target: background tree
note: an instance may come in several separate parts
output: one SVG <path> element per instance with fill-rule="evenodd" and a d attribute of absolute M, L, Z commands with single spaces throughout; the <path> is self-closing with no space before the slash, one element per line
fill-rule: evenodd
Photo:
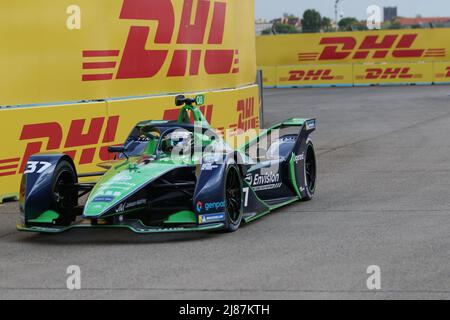
<path fill-rule="evenodd" d="M 355 18 L 353 17 L 348 17 L 341 19 L 338 24 L 339 30 L 344 31 L 360 30 L 365 29 L 362 23 Z"/>
<path fill-rule="evenodd" d="M 270 28 L 264 29 L 261 34 L 263 35 L 280 34 L 294 34 L 299 32 L 297 28 L 294 26 L 288 24 L 282 23 L 276 23 Z"/>
<path fill-rule="evenodd" d="M 332 21 L 331 19 L 327 17 L 324 17 L 322 18 L 321 27 L 324 32 L 328 32 L 333 31 Z"/>
<path fill-rule="evenodd" d="M 303 32 L 320 32 L 320 31 L 322 27 L 322 20 L 321 16 L 319 12 L 313 9 L 309 9 L 304 12 L 302 22 L 302 28 Z"/>
<path fill-rule="evenodd" d="M 299 32 L 295 26 L 283 23 L 278 23 L 274 25 L 274 29 L 276 34 L 292 34 L 297 33 Z"/>
<path fill-rule="evenodd" d="M 395 20 L 393 21 L 388 21 L 383 24 L 383 29 L 391 29 L 395 30 L 398 29 L 402 29 L 403 27 L 401 23 L 399 21 Z"/>
<path fill-rule="evenodd" d="M 264 29 L 261 34 L 264 35 L 271 35 L 272 33 L 272 29 L 270 28 L 266 29 Z"/>
<path fill-rule="evenodd" d="M 288 13 L 284 13 L 283 16 L 283 18 L 288 19 L 292 19 L 297 17 L 293 14 Z"/>

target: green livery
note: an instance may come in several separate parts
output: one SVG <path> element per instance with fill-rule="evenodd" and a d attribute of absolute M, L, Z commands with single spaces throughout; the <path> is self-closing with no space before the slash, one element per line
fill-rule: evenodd
<path fill-rule="evenodd" d="M 316 119 L 290 119 L 261 132 L 240 147 L 232 148 L 214 131 L 197 106 L 205 104 L 204 95 L 193 98 L 177 96 L 174 103 L 181 108 L 176 121 L 158 120 L 145 120 L 136 125 L 123 145 L 108 148 L 115 159 L 98 165 L 107 171 L 85 175 L 78 175 L 72 159 L 64 154 L 34 154 L 29 160 L 37 170 L 30 170 L 23 176 L 19 201 L 22 221 L 17 226 L 18 230 L 45 233 L 59 233 L 74 228 L 126 228 L 137 233 L 148 233 L 206 231 L 221 229 L 229 232 L 237 230 L 242 223 L 248 223 L 261 217 L 273 210 L 293 202 L 311 200 L 316 188 L 316 159 L 310 135 L 316 128 Z M 96 183 L 81 183 L 80 178 L 98 176 Z"/>

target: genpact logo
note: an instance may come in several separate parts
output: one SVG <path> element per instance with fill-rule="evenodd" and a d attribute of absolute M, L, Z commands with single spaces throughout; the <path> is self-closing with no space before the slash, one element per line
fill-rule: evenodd
<path fill-rule="evenodd" d="M 223 208 L 225 208 L 225 202 L 223 201 L 221 202 L 215 202 L 205 203 L 205 210 L 208 211 L 212 210 L 213 209 L 217 210 Z"/>

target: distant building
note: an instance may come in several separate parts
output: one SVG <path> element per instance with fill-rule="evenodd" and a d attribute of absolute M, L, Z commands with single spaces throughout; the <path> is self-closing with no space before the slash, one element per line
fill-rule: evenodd
<path fill-rule="evenodd" d="M 297 17 L 293 18 L 285 18 L 283 19 L 283 23 L 288 24 L 295 27 L 295 28 L 299 29 L 301 26 L 301 19 Z"/>
<path fill-rule="evenodd" d="M 268 29 L 272 29 L 273 26 L 277 24 L 287 24 L 292 26 L 299 30 L 301 29 L 301 18 L 295 17 L 282 17 L 284 18 L 279 18 L 271 20 L 272 21 L 262 20 L 260 19 L 255 21 L 255 31 L 257 35 L 261 35 L 264 30 Z"/>
<path fill-rule="evenodd" d="M 396 21 L 405 27 L 417 27 L 415 26 L 426 27 L 432 26 L 439 27 L 450 27 L 450 17 L 417 17 L 415 18 L 397 18 Z"/>
<path fill-rule="evenodd" d="M 255 23 L 255 29 L 256 35 L 261 35 L 263 31 L 267 29 L 271 29 L 273 25 L 273 23 L 265 20 L 256 20 Z"/>
<path fill-rule="evenodd" d="M 295 27 L 296 28 L 300 28 L 301 26 L 301 18 L 297 17 L 282 17 L 284 18 L 279 18 L 271 20 L 270 22 L 273 24 L 287 24 Z"/>
<path fill-rule="evenodd" d="M 392 21 L 398 16 L 398 12 L 397 7 L 384 7 L 384 22 Z"/>
<path fill-rule="evenodd" d="M 276 18 L 278 19 L 274 19 L 270 21 L 272 24 L 277 24 L 282 23 L 284 18 Z"/>

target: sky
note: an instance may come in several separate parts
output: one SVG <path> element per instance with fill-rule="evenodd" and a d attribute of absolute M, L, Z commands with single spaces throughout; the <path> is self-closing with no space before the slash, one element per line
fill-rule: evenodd
<path fill-rule="evenodd" d="M 414 17 L 420 14 L 422 17 L 450 16 L 450 0 L 341 0 L 342 3 L 340 7 L 345 16 L 352 16 L 364 21 L 367 18 L 366 11 L 369 5 L 379 5 L 380 7 L 391 6 L 398 6 L 398 15 L 408 17 Z M 271 19 L 280 17 L 285 13 L 290 13 L 301 16 L 306 9 L 312 8 L 318 10 L 321 14 L 334 19 L 334 6 L 335 0 L 255 0 L 256 18 Z"/>

